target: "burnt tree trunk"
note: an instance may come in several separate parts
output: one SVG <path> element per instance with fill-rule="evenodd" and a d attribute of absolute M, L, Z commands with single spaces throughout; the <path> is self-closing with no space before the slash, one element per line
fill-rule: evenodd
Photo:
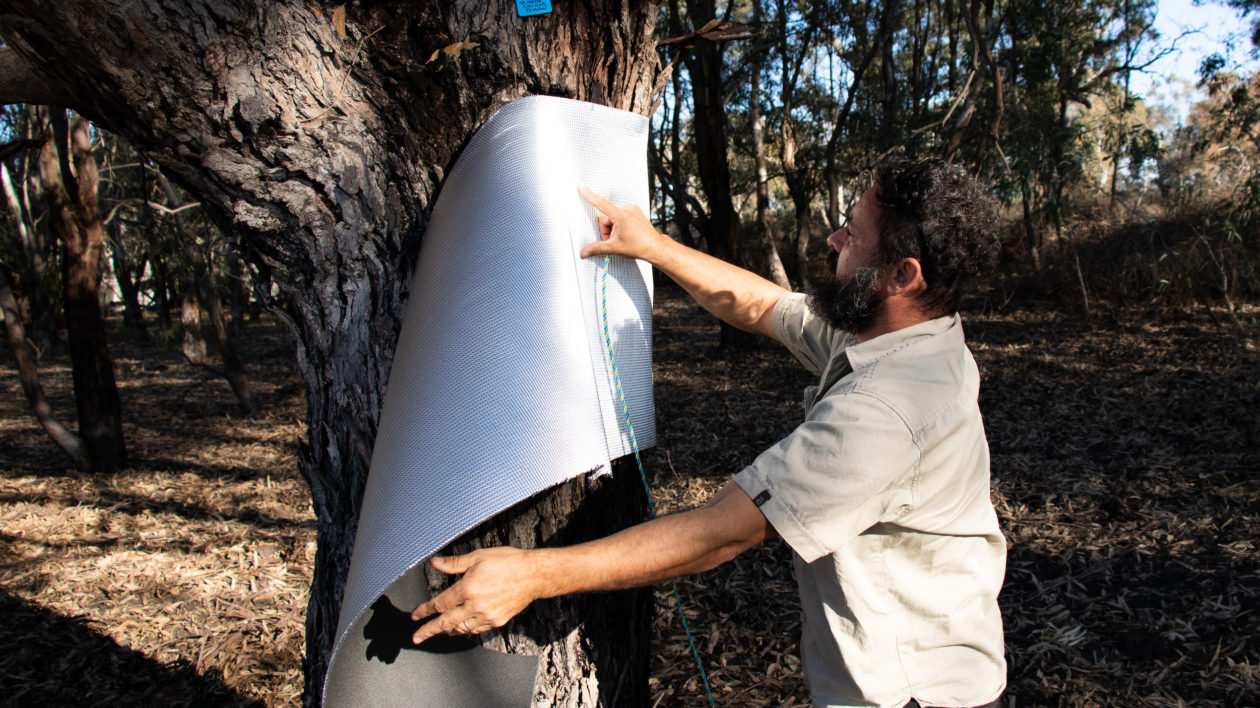
<path fill-rule="evenodd" d="M 48 129 L 56 138 L 44 141 L 40 154 L 40 172 L 53 226 L 63 247 L 62 268 L 63 308 L 72 367 L 72 374 L 80 436 L 94 468 L 103 471 L 112 471 L 126 465 L 126 452 L 123 438 L 121 408 L 100 305 L 100 267 L 104 241 L 104 231 L 97 208 L 98 177 L 88 121 L 77 113 L 69 123 L 64 109 L 50 110 Z"/>
<path fill-rule="evenodd" d="M 548 14 L 521 19 L 512 1 L 457 0 L 445 3 L 388 2 L 347 5 L 345 30 L 331 22 L 333 3 L 184 0 L 51 0 L 7 3 L 0 12 L 0 34 L 13 49 L 6 52 L 42 80 L 23 83 L 0 75 L 0 99 L 71 104 L 132 142 L 215 213 L 225 232 L 240 234 L 247 256 L 268 271 L 280 296 L 275 314 L 291 331 L 297 346 L 297 368 L 306 383 L 308 438 L 301 461 L 317 514 L 318 547 L 307 621 L 306 703 L 317 703 L 328 660 L 379 413 L 400 325 L 407 288 L 434 199 L 448 170 L 474 130 L 503 104 L 528 94 L 554 94 L 646 113 L 657 63 L 652 35 L 657 2 L 567 2 Z M 630 498 L 621 494 L 590 497 L 579 479 L 495 522 L 517 529 L 522 542 L 581 513 L 595 520 L 582 534 L 604 533 Z M 561 663 L 547 656 L 557 685 L 572 687 L 598 662 L 611 669 L 641 653 L 645 613 L 619 616 L 632 647 L 594 651 Z M 622 704 L 612 681 L 600 681 L 601 698 L 571 692 L 555 701 L 565 705 Z M 595 622 L 608 620 L 585 598 L 559 600 L 557 605 Z M 477 46 L 427 61 L 436 51 L 466 39 Z M 536 607 L 533 622 L 552 622 Z M 632 681 L 644 680 L 645 665 Z"/>

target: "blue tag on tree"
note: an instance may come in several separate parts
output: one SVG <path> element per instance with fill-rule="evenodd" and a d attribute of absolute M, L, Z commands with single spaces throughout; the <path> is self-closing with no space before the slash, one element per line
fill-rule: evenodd
<path fill-rule="evenodd" d="M 522 17 L 544 14 L 551 12 L 552 8 L 550 0 L 516 0 L 518 15 Z"/>

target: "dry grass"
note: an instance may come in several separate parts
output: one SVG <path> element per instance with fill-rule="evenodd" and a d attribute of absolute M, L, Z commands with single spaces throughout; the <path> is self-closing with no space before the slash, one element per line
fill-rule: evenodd
<path fill-rule="evenodd" d="M 1260 540 L 1260 493 L 1254 449 L 1260 439 L 1260 379 L 1254 307 L 1242 308 L 1243 333 L 1219 310 L 1196 308 L 1158 311 L 1098 307 L 1090 321 L 1036 305 L 1010 315 L 988 310 L 980 301 L 965 321 L 984 376 L 982 400 L 994 461 L 994 497 L 1011 546 L 1003 603 L 1010 665 L 1008 700 L 1019 706 L 1260 706 Z M 272 327 L 252 327 L 249 357 L 266 413 L 254 419 L 237 419 L 226 384 L 168 353 L 115 340 L 133 469 L 108 478 L 70 473 L 33 423 L 5 352 L 0 357 L 0 635 L 9 649 L 0 658 L 0 704 L 294 705 L 300 693 L 302 622 L 315 535 L 305 485 L 296 472 L 296 447 L 303 433 L 301 392 L 287 366 L 291 353 Z M 661 287 L 657 317 L 658 445 L 646 458 L 660 510 L 682 508 L 701 501 L 800 418 L 799 392 L 810 378 L 779 350 L 716 353 L 716 328 L 677 292 Z M 799 609 L 787 548 L 774 541 L 713 572 L 680 581 L 681 592 L 719 705 L 802 706 L 808 699 L 797 652 Z M 659 592 L 651 686 L 657 705 L 697 705 L 704 694 L 666 586 Z M 45 359 L 46 382 L 64 419 L 72 409 L 64 359 Z"/>

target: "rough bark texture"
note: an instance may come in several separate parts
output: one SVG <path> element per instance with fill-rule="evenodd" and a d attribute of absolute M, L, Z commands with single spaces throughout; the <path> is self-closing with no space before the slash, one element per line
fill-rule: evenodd
<path fill-rule="evenodd" d="M 545 16 L 519 18 L 511 1 L 460 0 L 444 3 L 379 2 L 347 4 L 344 38 L 330 20 L 335 3 L 168 0 L 10 0 L 0 12 L 0 33 L 45 80 L 66 88 L 86 114 L 129 140 L 209 207 L 226 229 L 240 233 L 247 256 L 267 271 L 282 296 L 278 312 L 294 335 L 298 368 L 307 385 L 309 438 L 301 465 L 311 487 L 319 540 L 308 618 L 307 699 L 312 700 L 325 672 L 382 398 L 410 278 L 431 206 L 445 174 L 474 129 L 507 101 L 530 94 L 560 95 L 642 112 L 649 109 L 656 61 L 653 36 L 656 2 L 568 2 Z M 435 52 L 467 38 L 476 47 L 428 61 Z M 579 498 L 549 508 L 538 520 L 567 516 Z"/>

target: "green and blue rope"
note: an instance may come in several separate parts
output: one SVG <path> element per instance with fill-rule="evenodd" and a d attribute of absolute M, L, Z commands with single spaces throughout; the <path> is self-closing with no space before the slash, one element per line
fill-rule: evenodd
<path fill-rule="evenodd" d="M 620 401 L 632 446 L 634 456 L 647 501 L 651 518 L 657 518 L 652 497 L 644 469 L 615 359 L 610 335 L 607 306 L 607 282 L 610 263 L 610 257 L 605 254 L 600 275 L 600 301 L 603 332 L 617 394 Z M 676 580 L 670 580 L 678 613 L 701 677 L 710 706 L 715 706 L 706 672 L 684 613 Z"/>

